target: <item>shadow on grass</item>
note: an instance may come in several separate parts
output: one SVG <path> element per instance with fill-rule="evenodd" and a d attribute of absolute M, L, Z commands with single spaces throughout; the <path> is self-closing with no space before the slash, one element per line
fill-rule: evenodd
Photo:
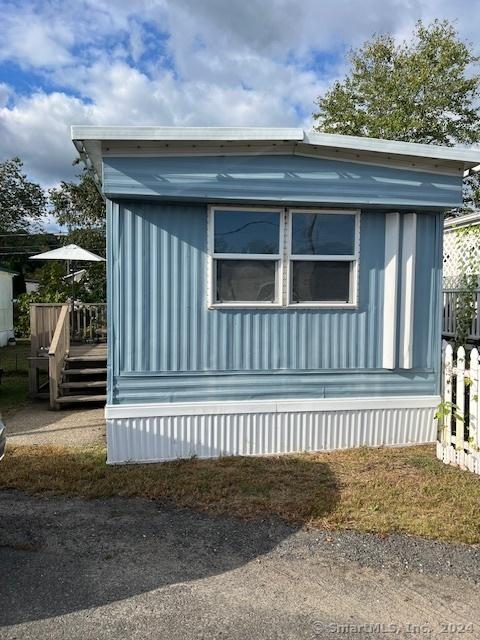
<path fill-rule="evenodd" d="M 6 457 L 0 482 L 2 488 L 20 488 L 31 493 L 75 495 L 96 500 L 56 498 L 38 499 L 14 491 L 0 492 L 0 572 L 4 578 L 0 583 L 0 620 L 3 625 L 11 625 L 103 605 L 172 584 L 188 582 L 235 569 L 267 553 L 311 519 L 325 516 L 334 508 L 338 498 L 337 482 L 328 465 L 299 457 L 277 458 L 231 458 L 218 461 L 195 460 L 143 466 L 107 467 L 104 462 L 104 450 L 100 447 L 77 451 L 42 447 L 42 455 L 33 447 L 18 453 L 15 449 Z M 278 519 L 287 514 L 292 525 Z M 147 500 L 126 498 L 136 495 Z"/>

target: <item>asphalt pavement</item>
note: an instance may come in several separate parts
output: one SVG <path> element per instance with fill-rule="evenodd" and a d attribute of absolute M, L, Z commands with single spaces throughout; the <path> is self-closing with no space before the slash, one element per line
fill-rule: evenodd
<path fill-rule="evenodd" d="M 214 518 L 168 505 L 134 498 L 118 498 L 86 501 L 77 499 L 30 497 L 15 491 L 0 491 L 0 639 L 88 640 L 229 638 L 246 640 L 296 638 L 480 638 L 480 547 L 437 543 L 395 534 L 387 537 L 349 532 L 308 531 L 277 520 L 242 521 L 232 518 Z"/>

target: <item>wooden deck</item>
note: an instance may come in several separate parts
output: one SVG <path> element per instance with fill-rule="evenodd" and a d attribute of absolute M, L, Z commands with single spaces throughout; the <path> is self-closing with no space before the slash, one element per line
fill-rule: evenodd
<path fill-rule="evenodd" d="M 30 305 L 31 353 L 29 360 L 29 373 L 30 395 L 34 397 L 49 397 L 51 408 L 57 409 L 62 405 L 87 402 L 105 402 L 107 366 L 106 321 L 106 303 L 75 303 L 75 309 L 71 309 L 69 304 L 51 304 L 43 303 Z M 43 381 L 44 376 L 43 372 L 48 372 L 48 382 Z"/>
<path fill-rule="evenodd" d="M 69 351 L 69 361 L 82 360 L 107 360 L 107 343 L 89 344 L 79 344 L 71 343 Z"/>

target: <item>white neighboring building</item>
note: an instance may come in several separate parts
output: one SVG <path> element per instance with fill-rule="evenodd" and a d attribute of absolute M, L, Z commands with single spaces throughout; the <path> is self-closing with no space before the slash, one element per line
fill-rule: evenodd
<path fill-rule="evenodd" d="M 17 273 L 0 267 L 0 347 L 5 346 L 10 338 L 14 337 L 13 324 L 13 291 L 12 280 Z"/>
<path fill-rule="evenodd" d="M 476 211 L 462 216 L 448 218 L 444 221 L 443 264 L 443 283 L 444 289 L 454 289 L 461 286 L 460 280 L 462 273 L 462 266 L 469 262 L 473 263 L 477 262 L 480 270 L 480 211 Z M 468 229 L 472 229 L 472 233 L 468 233 Z"/>

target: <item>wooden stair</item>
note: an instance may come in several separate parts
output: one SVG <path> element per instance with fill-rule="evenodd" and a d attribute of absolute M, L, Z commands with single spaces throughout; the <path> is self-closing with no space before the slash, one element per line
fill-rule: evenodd
<path fill-rule="evenodd" d="M 106 400 L 107 370 L 107 355 L 106 345 L 74 345 L 66 356 L 59 386 L 59 396 L 56 400 L 61 407 L 72 404 L 105 404 Z"/>

